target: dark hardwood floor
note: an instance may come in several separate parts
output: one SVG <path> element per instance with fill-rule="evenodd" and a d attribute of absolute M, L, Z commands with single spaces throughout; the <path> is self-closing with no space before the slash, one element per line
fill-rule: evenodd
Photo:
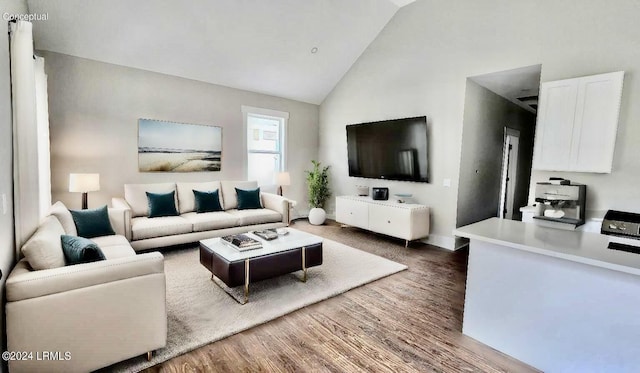
<path fill-rule="evenodd" d="M 303 220 L 298 220 L 292 226 L 387 258 L 408 265 L 409 269 L 284 316 L 270 322 L 203 347 L 148 369 L 147 372 L 202 372 L 206 371 L 295 372 L 315 371 L 342 372 L 524 372 L 537 370 L 461 334 L 466 273 L 467 249 L 451 252 L 415 242 L 405 249 L 403 241 L 352 228 L 344 228 L 332 221 L 323 226 L 312 226 Z"/>

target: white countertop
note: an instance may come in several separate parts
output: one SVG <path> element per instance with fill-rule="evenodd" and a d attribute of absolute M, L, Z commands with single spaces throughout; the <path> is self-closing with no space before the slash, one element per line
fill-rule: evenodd
<path fill-rule="evenodd" d="M 506 219 L 492 218 L 486 220 L 455 229 L 453 235 L 514 248 L 521 250 L 568 260 L 636 275 L 640 275 L 640 254 L 631 253 L 607 248 L 611 236 L 589 232 L 560 230 Z"/>

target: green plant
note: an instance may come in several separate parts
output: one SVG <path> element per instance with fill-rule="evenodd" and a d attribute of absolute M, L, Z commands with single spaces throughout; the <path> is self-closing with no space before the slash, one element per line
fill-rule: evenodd
<path fill-rule="evenodd" d="M 329 190 L 328 170 L 330 166 L 321 167 L 321 163 L 312 159 L 313 169 L 310 171 L 305 171 L 308 188 L 309 200 L 308 199 L 309 205 L 313 208 L 322 208 L 332 192 Z"/>

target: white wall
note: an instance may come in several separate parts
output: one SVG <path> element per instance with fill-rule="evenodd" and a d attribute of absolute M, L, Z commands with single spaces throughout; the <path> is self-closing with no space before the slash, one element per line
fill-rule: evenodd
<path fill-rule="evenodd" d="M 0 297 L 4 302 L 4 283 L 15 262 L 13 210 L 13 182 L 12 147 L 12 121 L 10 75 L 10 64 L 8 34 L 8 23 L 2 19 L 0 23 L 0 68 L 0 176 L 0 224 L 0 268 L 2 272 L 2 279 L 0 279 Z M 0 4 L 0 18 L 3 13 L 15 14 L 23 14 L 28 12 L 26 0 L 3 0 Z M 4 336 L 4 306 L 0 310 L 0 329 Z M 2 203 L 2 196 L 6 196 L 7 206 L 4 214 Z M 5 351 L 4 337 L 0 341 L 0 345 Z M 0 370 L 4 370 L 4 365 L 0 363 Z"/>
<path fill-rule="evenodd" d="M 622 70 L 627 71 L 625 82 L 613 173 L 609 175 L 581 175 L 575 179 L 588 184 L 589 204 L 604 208 L 623 206 L 628 210 L 640 210 L 640 193 L 636 192 L 640 181 L 640 125 L 640 106 L 633 104 L 640 100 L 640 80 L 636 77 L 640 71 L 640 48 L 637 39 L 640 29 L 637 19 L 640 9 L 637 0 L 577 0 L 555 1 L 464 0 L 454 1 L 419 0 L 399 10 L 323 103 L 320 108 L 320 160 L 332 165 L 333 187 L 335 194 L 354 194 L 354 185 L 362 182 L 348 177 L 345 124 L 410 116 L 427 115 L 430 127 L 430 156 L 431 184 L 424 184 L 368 182 L 377 185 L 389 185 L 392 193 L 402 191 L 415 193 L 419 202 L 432 206 L 432 235 L 449 238 L 455 225 L 466 77 L 542 63 L 542 81 Z M 442 187 L 443 179 L 452 179 L 452 188 Z M 532 182 L 548 175 L 535 172 Z"/>
<path fill-rule="evenodd" d="M 52 187 L 53 201 L 61 200 L 71 208 L 80 208 L 80 194 L 67 192 L 69 172 L 96 172 L 100 174 L 101 191 L 89 193 L 89 207 L 96 207 L 110 202 L 111 197 L 122 196 L 124 183 L 147 183 L 173 181 L 246 180 L 244 158 L 242 105 L 278 110 L 290 113 L 287 138 L 287 167 L 291 174 L 292 185 L 284 190 L 284 195 L 299 201 L 298 212 L 305 212 L 306 191 L 304 170 L 309 168 L 318 151 L 318 106 L 299 102 L 156 73 L 49 52 L 41 52 L 46 60 L 46 67 L 49 78 L 49 102 L 51 137 Z M 223 142 L 222 168 L 220 172 L 174 173 L 142 173 L 138 171 L 138 118 L 160 119 L 178 122 L 221 126 Z"/>

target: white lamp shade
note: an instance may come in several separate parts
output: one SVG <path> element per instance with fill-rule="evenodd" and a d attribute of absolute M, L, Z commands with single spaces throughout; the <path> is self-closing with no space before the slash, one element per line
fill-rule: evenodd
<path fill-rule="evenodd" d="M 280 186 L 287 186 L 291 185 L 290 174 L 287 172 L 281 172 L 276 174 L 276 184 Z"/>
<path fill-rule="evenodd" d="M 69 179 L 69 191 L 72 192 L 83 192 L 81 193 L 96 191 L 100 191 L 99 174 L 95 173 L 71 173 Z"/>

